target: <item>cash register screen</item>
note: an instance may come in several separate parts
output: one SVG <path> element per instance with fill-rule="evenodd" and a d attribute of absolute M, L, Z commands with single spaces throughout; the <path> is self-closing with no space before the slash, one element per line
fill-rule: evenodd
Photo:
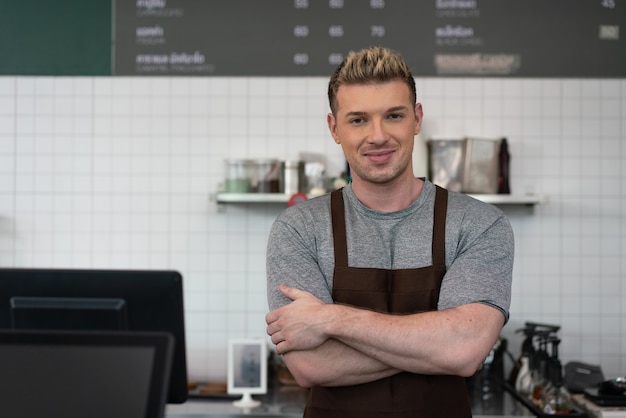
<path fill-rule="evenodd" d="M 150 396 L 155 391 L 151 387 L 157 347 L 146 345 L 122 345 L 102 344 L 98 341 L 86 341 L 78 344 L 73 340 L 65 343 L 61 340 L 51 344 L 41 340 L 37 343 L 18 341 L 0 341 L 0 391 L 2 399 L 0 403 L 0 417 L 50 417 L 134 418 L 160 415 L 165 402 L 166 384 L 161 390 L 159 410 L 148 412 Z"/>

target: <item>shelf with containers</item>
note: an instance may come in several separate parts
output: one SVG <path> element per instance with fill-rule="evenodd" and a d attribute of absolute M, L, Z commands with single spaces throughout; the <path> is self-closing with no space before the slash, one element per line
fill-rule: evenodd
<path fill-rule="evenodd" d="M 218 203 L 228 204 L 247 203 L 287 203 L 292 195 L 281 193 L 234 193 L 220 192 L 215 195 L 214 200 Z M 498 206 L 503 205 L 519 205 L 532 206 L 547 202 L 547 198 L 542 195 L 515 195 L 493 194 L 469 194 L 473 197 L 484 202 Z"/>
<path fill-rule="evenodd" d="M 231 159 L 225 161 L 226 165 L 225 181 L 223 189 L 210 197 L 219 204 L 235 204 L 266 203 L 287 204 L 295 193 L 301 193 L 308 198 L 325 193 L 325 190 L 333 190 L 346 183 L 347 179 L 340 177 L 331 180 L 343 180 L 342 184 L 324 184 L 323 172 L 318 169 L 313 183 L 304 162 L 300 161 L 281 161 L 274 159 L 253 160 L 247 159 Z M 532 194 L 514 194 L 466 193 L 470 196 L 487 203 L 499 206 L 534 206 L 548 201 L 544 195 Z"/>

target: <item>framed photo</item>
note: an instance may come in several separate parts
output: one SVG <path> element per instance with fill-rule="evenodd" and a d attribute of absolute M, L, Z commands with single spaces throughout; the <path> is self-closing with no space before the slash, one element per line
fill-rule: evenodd
<path fill-rule="evenodd" d="M 238 401 L 234 402 L 235 406 L 246 407 L 258 406 L 261 402 L 252 399 L 251 395 L 256 394 L 263 394 L 267 393 L 267 345 L 264 339 L 235 339 L 229 340 L 228 353 L 228 371 L 227 390 L 229 394 L 243 394 L 242 398 Z"/>

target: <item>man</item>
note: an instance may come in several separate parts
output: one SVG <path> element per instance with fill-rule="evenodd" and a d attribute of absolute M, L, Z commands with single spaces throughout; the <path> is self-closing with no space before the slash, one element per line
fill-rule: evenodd
<path fill-rule="evenodd" d="M 475 374 L 493 347 L 508 316 L 514 245 L 510 223 L 500 210 L 459 193 L 449 192 L 413 175 L 412 156 L 415 135 L 419 133 L 423 117 L 422 106 L 416 102 L 415 81 L 404 60 L 392 50 L 376 47 L 349 54 L 331 77 L 328 91 L 331 113 L 326 117 L 331 135 L 342 148 L 351 169 L 352 181 L 344 189 L 292 206 L 279 216 L 270 232 L 267 255 L 268 298 L 271 311 L 266 316 L 268 334 L 299 385 L 311 388 L 304 417 L 472 417 L 464 377 Z"/>

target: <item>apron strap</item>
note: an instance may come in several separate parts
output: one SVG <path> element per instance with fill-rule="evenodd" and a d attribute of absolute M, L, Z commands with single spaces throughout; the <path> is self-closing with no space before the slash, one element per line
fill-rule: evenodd
<path fill-rule="evenodd" d="M 445 236 L 448 196 L 448 190 L 436 185 L 436 192 L 434 210 L 434 218 L 432 244 L 433 264 L 434 266 L 441 267 L 445 270 Z"/>
<path fill-rule="evenodd" d="M 348 268 L 348 259 L 347 244 L 343 197 L 342 188 L 331 192 L 331 213 L 333 233 L 335 257 L 335 268 Z"/>

